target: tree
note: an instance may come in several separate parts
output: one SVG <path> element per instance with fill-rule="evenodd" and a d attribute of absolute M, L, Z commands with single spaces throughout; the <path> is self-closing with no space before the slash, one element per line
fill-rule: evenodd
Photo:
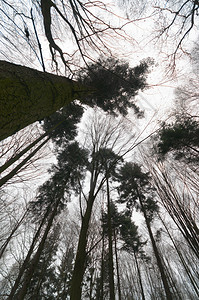
<path fill-rule="evenodd" d="M 120 280 L 119 267 L 118 256 L 118 252 L 125 251 L 131 254 L 135 260 L 136 264 L 139 281 L 141 290 L 142 298 L 143 300 L 145 299 L 142 281 L 140 271 L 138 264 L 138 255 L 144 255 L 142 248 L 146 242 L 141 242 L 140 236 L 138 234 L 138 226 L 135 225 L 127 211 L 121 212 L 119 214 L 117 207 L 112 201 L 107 209 L 107 213 L 102 213 L 102 219 L 103 233 L 108 236 L 108 239 L 114 240 L 115 249 L 115 257 L 117 274 L 118 294 L 119 299 L 122 299 Z M 110 238 L 109 228 L 110 218 L 111 220 L 111 236 Z M 113 254 L 111 255 L 112 263 L 111 265 L 113 273 Z"/>
<path fill-rule="evenodd" d="M 174 158 L 177 160 L 182 160 L 188 163 L 198 163 L 199 155 L 199 125 L 197 121 L 192 118 L 187 116 L 183 117 L 177 116 L 176 121 L 172 124 L 163 124 L 159 132 L 159 140 L 160 140 L 157 144 L 157 150 L 160 156 L 161 157 L 165 157 L 166 154 L 170 152 L 174 154 Z"/>
<path fill-rule="evenodd" d="M 28 252 L 20 270 L 8 299 L 13 299 L 16 295 L 20 299 L 24 299 L 31 281 L 33 277 L 43 251 L 49 233 L 53 225 L 53 223 L 56 217 L 61 211 L 65 203 L 65 193 L 70 193 L 71 188 L 75 189 L 79 179 L 82 178 L 84 171 L 84 167 L 87 161 L 86 158 L 87 153 L 83 149 L 79 148 L 77 142 L 75 142 L 68 145 L 64 152 L 59 154 L 59 162 L 57 167 L 52 168 L 53 175 L 51 177 L 39 190 L 39 194 L 35 200 L 30 203 L 30 210 L 32 213 L 32 217 L 35 222 L 39 222 L 38 228 Z M 17 292 L 23 274 L 24 276 L 22 285 L 19 291 Z M 36 243 L 40 237 L 39 245 L 34 253 Z M 32 257 L 31 264 L 30 261 L 31 256 Z"/>
<path fill-rule="evenodd" d="M 162 259 L 157 246 L 155 240 L 151 227 L 151 223 L 153 219 L 155 211 L 159 209 L 154 199 L 154 188 L 151 186 L 149 174 L 142 172 L 141 167 L 134 163 L 127 163 L 123 166 L 122 166 L 118 177 L 120 184 L 118 189 L 120 194 L 120 199 L 118 200 L 122 203 L 124 202 L 129 210 L 131 210 L 137 205 L 144 216 L 145 221 L 157 263 L 161 276 L 162 281 L 164 288 L 165 294 L 168 300 L 172 300 L 173 298 L 169 285 L 169 280 L 166 274 L 163 260 Z"/>
<path fill-rule="evenodd" d="M 160 31 L 160 35 L 168 35 L 173 29 L 175 35 L 177 39 L 174 44 L 175 45 L 175 49 L 173 53 L 174 59 L 175 60 L 177 52 L 180 50 L 183 52 L 183 44 L 184 40 L 188 37 L 190 32 L 197 26 L 197 21 L 199 5 L 198 1 L 187 0 L 181 1 L 175 1 L 169 0 L 171 1 L 165 1 L 165 5 L 162 4 L 162 2 L 156 4 L 155 8 L 161 13 L 162 17 L 159 22 L 163 24 L 162 25 Z M 166 18 L 163 17 L 166 16 Z M 173 34 L 170 35 L 173 36 Z"/>
<path fill-rule="evenodd" d="M 106 38 L 113 39 L 113 36 L 125 36 L 123 27 L 127 22 L 114 15 L 106 1 L 101 2 L 83 1 L 73 0 L 69 1 L 61 0 L 55 2 L 50 0 L 32 1 L 25 3 L 21 0 L 17 3 L 3 0 L 0 5 L 2 17 L 1 27 L 2 37 L 2 50 L 1 52 L 6 59 L 12 59 L 12 61 L 19 61 L 31 63 L 39 62 L 44 72 L 50 65 L 47 60 L 52 60 L 51 67 L 59 71 L 64 67 L 66 73 L 72 75 L 75 69 L 82 65 L 82 61 L 85 65 L 89 59 L 93 60 L 98 56 L 110 54 L 110 45 Z M 42 48 L 46 48 L 44 57 Z M 117 20 L 116 24 L 112 19 Z M 118 25 L 118 18 L 120 22 Z"/>
<path fill-rule="evenodd" d="M 198 250 L 199 246 L 198 235 L 199 231 L 197 223 L 195 217 L 196 210 L 198 209 L 198 205 L 194 202 L 197 194 L 192 190 L 191 181 L 189 184 L 189 188 L 187 189 L 186 177 L 184 177 L 183 171 L 175 170 L 176 173 L 179 177 L 179 181 L 173 183 L 173 174 L 169 174 L 170 170 L 169 171 L 165 168 L 164 164 L 157 165 L 153 164 L 153 168 L 151 168 L 151 172 L 154 183 L 158 194 L 162 204 L 168 212 L 170 216 L 175 223 L 181 233 L 184 237 L 186 241 L 189 246 L 189 249 L 193 251 L 198 258 L 199 254 Z M 182 173 L 182 177 L 180 177 L 180 173 Z M 196 187 L 196 191 L 199 189 Z"/>
<path fill-rule="evenodd" d="M 41 120 L 51 115 L 56 111 L 76 99 L 84 101 L 89 93 L 95 92 L 95 98 L 91 101 L 92 97 L 86 103 L 91 105 L 95 104 L 106 110 L 113 112 L 118 110 L 121 113 L 126 114 L 128 107 L 136 107 L 130 96 L 134 96 L 140 88 L 143 89 L 146 85 L 146 76 L 148 69 L 148 65 L 146 61 L 136 68 L 131 68 L 126 64 L 122 64 L 117 60 L 112 59 L 107 69 L 98 67 L 100 63 L 99 61 L 91 67 L 95 70 L 96 67 L 95 76 L 89 78 L 88 82 L 91 86 L 83 85 L 79 82 L 73 81 L 67 78 L 47 73 L 43 73 L 29 68 L 12 64 L 4 61 L 0 62 L 0 80 L 1 84 L 0 99 L 1 110 L 0 113 L 0 138 L 1 140 L 13 134 L 28 125 L 36 121 Z M 118 81 L 118 75 L 112 72 L 120 69 L 120 75 L 124 77 L 119 79 L 119 85 L 115 85 Z M 107 107 L 102 103 L 107 103 L 112 99 L 118 99 Z M 114 86 L 114 97 L 107 91 Z M 110 73 L 112 74 L 111 78 L 110 85 L 107 85 L 106 78 L 110 78 Z M 105 85 L 100 85 L 96 86 L 98 80 Z M 120 109 L 125 102 L 125 109 Z M 100 93 L 104 93 L 102 98 Z M 103 92 L 106 87 L 106 93 Z M 83 83 L 87 80 L 84 78 Z M 92 87 L 92 82 L 95 86 Z M 105 60 L 104 63 L 109 62 Z M 138 108 L 136 112 L 138 113 Z"/>
<path fill-rule="evenodd" d="M 85 86 L 89 86 L 93 87 L 94 92 L 90 95 L 88 94 L 85 98 L 85 103 L 88 103 L 91 107 L 96 105 L 101 108 L 105 111 L 112 114 L 116 115 L 119 113 L 122 115 L 127 115 L 129 108 L 133 108 L 135 114 L 139 117 L 143 116 L 143 113 L 132 99 L 137 95 L 139 90 L 142 90 L 146 88 L 146 79 L 145 74 L 148 73 L 150 64 L 153 64 L 152 60 L 148 58 L 148 59 L 141 61 L 139 65 L 133 68 L 131 68 L 127 62 L 116 59 L 112 57 L 107 59 L 101 58 L 95 63 L 90 64 L 88 68 L 81 70 L 78 77 L 78 82 Z"/>
<path fill-rule="evenodd" d="M 148 1 L 144 0 L 140 1 L 118 0 L 119 4 L 122 8 L 126 5 L 126 13 L 128 18 L 137 22 L 145 18 L 151 18 L 154 22 L 154 32 L 153 30 L 152 35 L 156 41 L 162 39 L 165 52 L 168 60 L 172 59 L 172 66 L 175 66 L 176 62 L 177 54 L 185 54 L 189 53 L 190 49 L 188 49 L 190 42 L 189 37 L 191 32 L 198 28 L 198 18 L 199 2 L 190 0 L 176 1 L 171 0 L 167 1 L 157 0 L 152 0 Z M 189 41 L 187 46 L 186 41 Z"/>
<path fill-rule="evenodd" d="M 27 293 L 25 299 L 36 300 L 45 299 L 54 300 L 56 296 L 57 290 L 57 280 L 55 264 L 56 254 L 58 245 L 59 233 L 59 224 L 56 224 L 46 240 L 44 248 L 41 254 L 35 271 L 28 287 Z M 31 260 L 30 263 L 31 266 Z M 28 272 L 28 267 L 27 270 Z"/>
<path fill-rule="evenodd" d="M 196 277 L 194 275 L 194 271 L 193 273 L 194 268 L 193 267 L 190 263 L 190 260 L 188 264 L 187 259 L 188 255 L 189 256 L 186 250 L 181 247 L 182 243 L 181 242 L 179 243 L 171 233 L 167 225 L 161 216 L 159 214 L 159 217 L 164 226 L 164 227 L 170 238 L 178 256 L 179 260 L 185 271 L 186 275 L 186 282 L 188 281 L 191 286 L 191 288 L 195 293 L 197 296 L 198 298 L 199 294 L 199 286 L 198 286 Z M 194 261 L 193 257 L 191 260 Z"/>
<path fill-rule="evenodd" d="M 81 285 L 83 280 L 83 276 L 85 271 L 85 264 L 87 255 L 86 250 L 88 234 L 89 225 L 92 213 L 92 209 L 96 198 L 103 185 L 106 180 L 106 172 L 113 172 L 120 157 L 113 152 L 112 150 L 108 149 L 104 149 L 100 148 L 98 149 L 94 143 L 93 147 L 92 156 L 90 164 L 88 165 L 88 169 L 91 175 L 90 180 L 90 188 L 88 197 L 86 200 L 86 207 L 85 211 L 82 215 L 82 221 L 79 238 L 76 256 L 71 284 L 71 290 L 70 294 L 71 300 L 81 299 Z"/>
<path fill-rule="evenodd" d="M 88 191 L 83 189 L 83 183 L 80 182 L 80 204 L 81 226 L 73 274 L 71 284 L 71 299 L 81 299 L 81 286 L 86 266 L 86 259 L 88 254 L 87 243 L 90 224 L 94 204 L 97 200 L 97 197 L 100 191 L 110 178 L 114 176 L 114 172 L 121 160 L 121 156 L 116 152 L 115 154 L 114 148 L 117 147 L 117 143 L 122 131 L 121 129 L 121 122 L 113 121 L 111 117 L 105 117 L 98 113 L 93 117 L 92 123 L 89 117 L 89 124 L 86 126 L 87 128 L 85 139 L 85 145 L 89 151 L 90 154 L 89 159 L 89 163 L 87 167 L 88 173 Z"/>
<path fill-rule="evenodd" d="M 50 115 L 65 105 L 78 98 L 81 100 L 85 92 L 88 92 L 80 84 L 67 78 L 47 73 L 43 73 L 29 68 L 12 64 L 7 62 L 1 61 L 0 64 L 0 77 L 1 87 L 0 101 L 1 105 L 0 116 L 1 121 L 0 126 L 1 130 L 0 135 L 1 140 L 13 134 L 28 125 L 36 121 L 41 120 Z"/>

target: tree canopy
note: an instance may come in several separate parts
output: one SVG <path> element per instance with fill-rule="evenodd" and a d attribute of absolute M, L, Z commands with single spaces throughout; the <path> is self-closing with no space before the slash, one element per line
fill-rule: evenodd
<path fill-rule="evenodd" d="M 160 157 L 164 157 L 169 152 L 173 153 L 175 159 L 179 160 L 183 160 L 187 162 L 198 163 L 199 155 L 199 125 L 197 121 L 193 118 L 189 116 L 181 116 L 181 118 L 178 116 L 177 120 L 172 124 L 163 124 L 160 130 L 159 135 L 159 141 L 157 144 L 158 151 L 160 155 Z"/>

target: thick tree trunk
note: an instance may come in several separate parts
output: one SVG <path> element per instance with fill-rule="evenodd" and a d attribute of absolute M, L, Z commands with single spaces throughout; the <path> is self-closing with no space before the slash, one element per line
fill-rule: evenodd
<path fill-rule="evenodd" d="M 68 104 L 75 99 L 82 100 L 87 93 L 88 95 L 88 89 L 82 86 L 76 82 L 64 77 L 42 72 L 22 66 L 14 64 L 4 61 L 0 61 L 0 141 L 29 125 L 50 115 L 62 107 Z"/>

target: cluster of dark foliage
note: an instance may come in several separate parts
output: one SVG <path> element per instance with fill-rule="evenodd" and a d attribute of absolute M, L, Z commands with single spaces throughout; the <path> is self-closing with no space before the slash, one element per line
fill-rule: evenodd
<path fill-rule="evenodd" d="M 78 182 L 84 177 L 86 165 L 88 164 L 87 159 L 88 154 L 86 150 L 81 148 L 77 141 L 69 143 L 63 150 L 60 150 L 57 156 L 58 163 L 52 166 L 49 172 L 52 176 L 40 187 L 38 191 L 38 195 L 34 201 L 30 202 L 30 209 L 36 217 L 37 221 L 45 214 L 46 210 L 51 209 L 57 200 L 59 202 L 58 211 L 62 210 L 66 204 L 71 192 L 71 191 L 78 192 L 77 190 Z M 65 197 L 67 193 L 68 197 Z"/>
<path fill-rule="evenodd" d="M 78 76 L 78 81 L 82 84 L 90 87 L 93 91 L 85 100 L 88 105 L 92 107 L 97 106 L 105 111 L 114 115 L 120 114 L 126 116 L 129 108 L 133 108 L 135 113 L 139 117 L 143 117 L 143 111 L 136 105 L 134 97 L 137 95 L 139 90 L 143 90 L 147 87 L 146 81 L 147 75 L 149 71 L 149 67 L 153 62 L 149 59 L 142 61 L 137 67 L 131 68 L 128 63 L 120 60 L 115 59 L 111 57 L 106 59 L 100 59 L 95 63 L 90 64 L 88 68 L 81 70 Z"/>
<path fill-rule="evenodd" d="M 191 117 L 184 117 L 182 118 L 177 118 L 175 122 L 171 124 L 163 124 L 159 132 L 159 141 L 157 147 L 158 153 L 161 158 L 164 158 L 166 154 L 170 152 L 173 153 L 175 159 L 179 160 L 183 160 L 187 162 L 199 162 L 199 124 L 196 120 Z"/>
<path fill-rule="evenodd" d="M 70 141 L 74 140 L 74 139 L 77 134 L 77 125 L 80 121 L 84 111 L 82 106 L 77 103 L 75 101 L 64 107 L 50 116 L 44 119 L 42 125 L 45 132 L 47 132 L 52 128 L 57 125 L 58 125 L 50 134 L 52 140 L 59 148 L 62 144 L 66 144 Z"/>
<path fill-rule="evenodd" d="M 119 184 L 118 190 L 120 197 L 118 201 L 120 203 L 126 203 L 126 207 L 130 214 L 134 208 L 141 211 L 146 213 L 147 219 L 151 222 L 154 216 L 154 212 L 158 212 L 158 207 L 154 195 L 155 190 L 151 183 L 151 178 L 148 172 L 146 173 L 142 171 L 142 166 L 135 163 L 130 162 L 126 162 L 121 168 L 118 174 L 118 178 Z"/>

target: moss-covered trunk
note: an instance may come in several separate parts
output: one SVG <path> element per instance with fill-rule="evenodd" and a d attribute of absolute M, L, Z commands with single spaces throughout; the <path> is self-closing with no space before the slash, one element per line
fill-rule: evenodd
<path fill-rule="evenodd" d="M 34 122 L 50 115 L 62 107 L 66 105 L 75 99 L 83 99 L 88 92 L 87 88 L 82 86 L 76 82 L 64 77 L 48 73 L 41 72 L 36 70 L 4 61 L 0 61 L 0 140 L 4 139 L 30 124 L 34 123 Z"/>

